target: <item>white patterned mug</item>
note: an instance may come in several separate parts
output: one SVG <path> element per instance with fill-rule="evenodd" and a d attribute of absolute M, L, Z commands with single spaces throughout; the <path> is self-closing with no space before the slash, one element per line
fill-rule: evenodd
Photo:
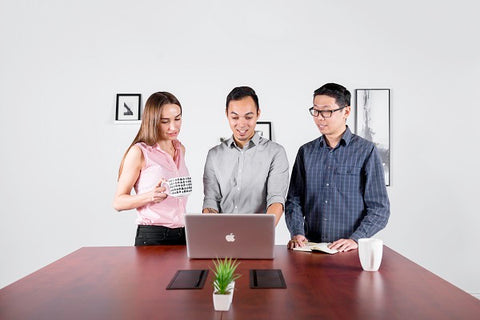
<path fill-rule="evenodd" d="M 189 195 L 192 191 L 192 181 L 190 176 L 185 176 L 183 177 L 177 177 L 171 178 L 166 181 L 162 182 L 162 184 L 161 185 L 166 187 L 166 191 L 165 193 L 170 196 L 177 197 L 183 197 Z"/>

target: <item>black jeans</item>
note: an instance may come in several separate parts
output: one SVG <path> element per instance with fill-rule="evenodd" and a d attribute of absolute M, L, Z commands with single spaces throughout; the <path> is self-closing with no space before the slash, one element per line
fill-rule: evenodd
<path fill-rule="evenodd" d="M 154 245 L 186 245 L 185 232 L 185 228 L 170 228 L 161 226 L 145 225 L 138 225 L 135 241 L 135 246 Z"/>

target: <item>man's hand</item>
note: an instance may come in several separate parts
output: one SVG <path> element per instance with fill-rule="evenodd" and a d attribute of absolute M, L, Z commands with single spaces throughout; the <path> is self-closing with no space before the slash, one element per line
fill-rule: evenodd
<path fill-rule="evenodd" d="M 340 252 L 344 252 L 359 248 L 358 247 L 358 245 L 354 240 L 350 239 L 340 239 L 335 241 L 329 245 L 327 246 L 331 249 L 335 249 L 339 251 Z"/>
<path fill-rule="evenodd" d="M 202 211 L 202 213 L 214 214 L 218 213 L 218 211 L 212 208 L 204 208 Z"/>
<path fill-rule="evenodd" d="M 308 242 L 304 235 L 295 235 L 288 243 L 287 245 L 288 249 L 292 249 L 296 247 L 304 247 L 306 242 Z"/>

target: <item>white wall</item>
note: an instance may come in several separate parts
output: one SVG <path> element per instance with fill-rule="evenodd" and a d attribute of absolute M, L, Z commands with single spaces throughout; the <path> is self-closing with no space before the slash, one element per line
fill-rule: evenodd
<path fill-rule="evenodd" d="M 120 158 L 136 132 L 138 125 L 113 125 L 116 92 L 141 93 L 143 102 L 154 91 L 167 90 L 177 95 L 184 107 L 184 121 L 181 139 L 187 148 L 187 163 L 193 177 L 195 191 L 189 199 L 188 211 L 200 211 L 202 197 L 201 175 L 207 150 L 229 131 L 223 112 L 225 97 L 232 87 L 245 84 L 257 89 L 263 113 L 261 120 L 273 121 L 274 139 L 285 146 L 291 165 L 300 145 L 317 137 L 318 133 L 307 111 L 313 90 L 327 82 L 338 82 L 350 88 L 392 88 L 392 186 L 388 188 L 392 213 L 389 225 L 379 236 L 392 248 L 470 293 L 480 293 L 480 258 L 477 252 L 480 221 L 477 184 L 480 179 L 477 124 L 480 113 L 477 97 L 480 68 L 478 5 L 473 1 L 456 1 L 454 5 L 413 1 L 390 2 L 372 1 L 143 1 L 139 4 L 129 1 L 6 1 L 0 1 L 0 135 L 2 143 L 0 166 L 1 223 L 0 228 L 0 288 L 83 246 L 131 245 L 135 237 L 134 212 L 116 213 L 111 206 Z M 288 234 L 283 220 L 277 230 L 277 243 L 285 244 Z"/>

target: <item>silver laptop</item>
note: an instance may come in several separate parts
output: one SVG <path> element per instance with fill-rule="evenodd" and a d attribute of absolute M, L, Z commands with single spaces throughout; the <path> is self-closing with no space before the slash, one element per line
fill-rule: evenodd
<path fill-rule="evenodd" d="M 238 259 L 274 259 L 275 229 L 275 216 L 271 214 L 185 214 L 185 220 L 186 230 L 187 252 L 188 257 L 192 259 L 206 259 L 223 258 L 228 257 Z"/>

